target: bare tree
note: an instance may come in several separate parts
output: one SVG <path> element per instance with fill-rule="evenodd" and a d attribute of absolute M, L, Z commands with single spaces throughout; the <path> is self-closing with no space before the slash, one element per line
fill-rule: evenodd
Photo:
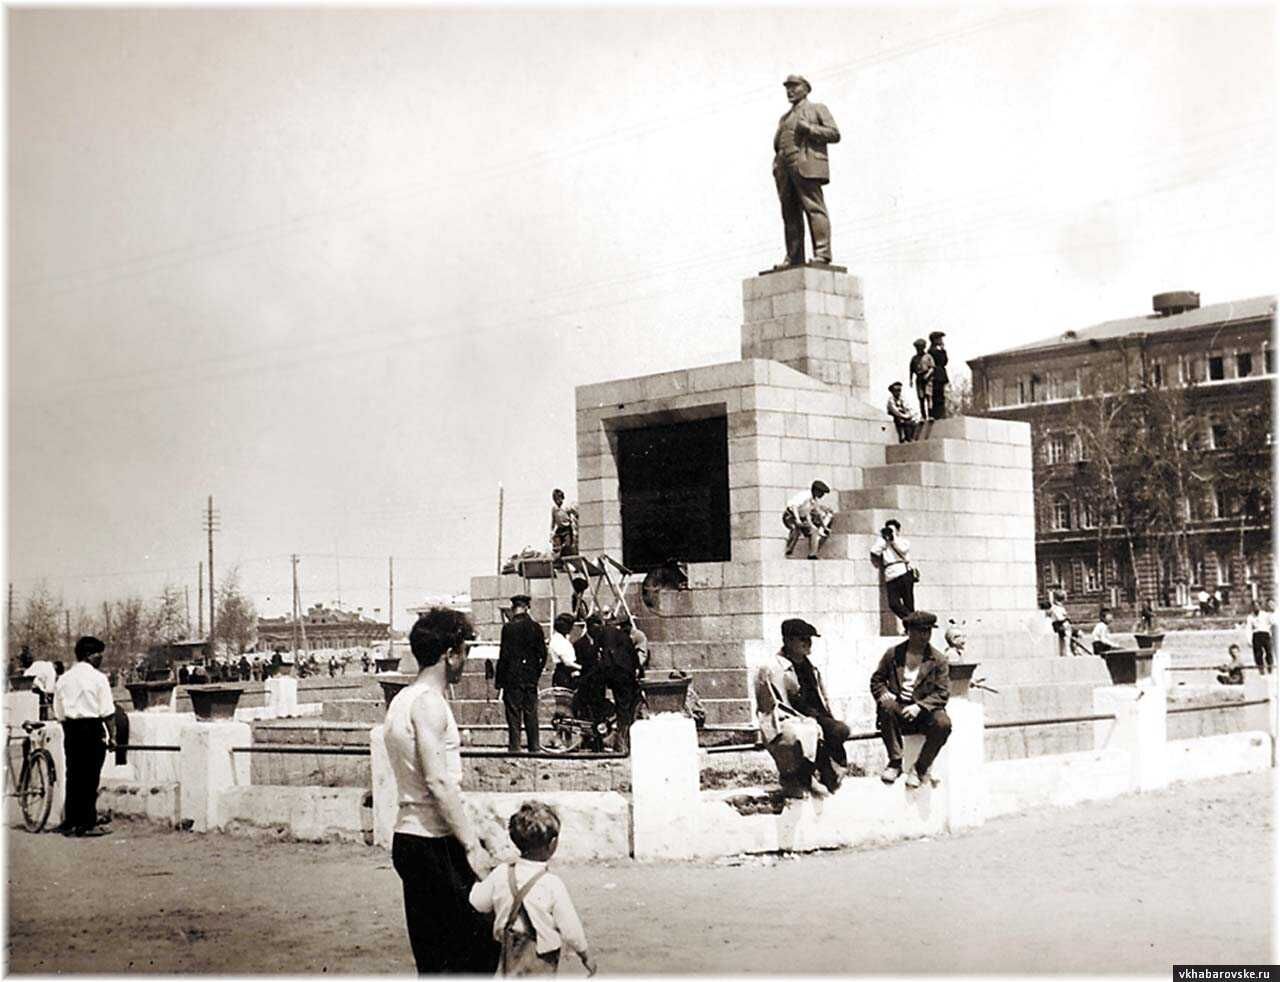
<path fill-rule="evenodd" d="M 65 646 L 64 609 L 61 599 L 55 597 L 45 583 L 40 581 L 25 600 L 21 617 L 16 627 L 19 645 L 28 645 L 34 658 L 41 658 L 52 661 L 63 657 Z"/>
<path fill-rule="evenodd" d="M 241 592 L 238 568 L 234 568 L 223 575 L 222 581 L 218 588 L 217 607 L 217 632 L 229 654 L 242 653 L 252 645 L 256 637 L 257 613 L 250 599 Z"/>
<path fill-rule="evenodd" d="M 146 629 L 148 645 L 171 642 L 184 638 L 186 631 L 186 622 L 185 599 L 180 588 L 170 584 L 165 587 L 148 612 L 147 617 Z"/>

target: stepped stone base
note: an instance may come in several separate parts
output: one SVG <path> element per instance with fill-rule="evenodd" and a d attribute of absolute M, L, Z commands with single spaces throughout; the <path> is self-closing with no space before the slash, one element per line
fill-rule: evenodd
<path fill-rule="evenodd" d="M 978 646 L 1025 655 L 1051 653 L 1036 596 L 1030 428 L 1018 421 L 962 417 L 934 422 L 922 442 L 901 446 L 879 398 L 868 395 L 868 337 L 859 280 L 838 270 L 798 267 L 745 280 L 741 361 L 587 385 L 576 389 L 580 550 L 592 558 L 604 552 L 626 563 L 645 515 L 654 520 L 654 481 L 637 486 L 634 468 L 646 466 L 621 445 L 624 432 L 723 417 L 727 435 L 727 514 L 704 502 L 722 500 L 700 486 L 669 488 L 657 473 L 658 503 L 670 492 L 673 523 L 697 502 L 701 519 L 724 530 L 725 554 L 689 563 L 689 590 L 664 591 L 655 610 L 645 606 L 637 583 L 627 591 L 627 603 L 651 642 L 651 673 L 688 670 L 712 721 L 750 726 L 754 721 L 750 672 L 780 644 L 780 624 L 789 617 L 804 617 L 821 631 L 813 651 L 837 710 L 857 729 L 873 723 L 867 680 L 875 663 L 900 629 L 868 553 L 886 519 L 898 518 L 923 577 L 916 590 L 917 607 L 936 612 L 944 629 L 949 619 L 963 620 Z M 521 591 L 534 596 L 532 615 L 543 624 L 569 605 L 568 583 L 509 576 L 481 576 L 471 582 L 472 612 L 482 638 L 497 639 L 506 598 Z M 789 497 L 819 478 L 831 487 L 840 514 L 817 562 L 785 555 L 786 530 L 780 518 Z M 472 722 L 501 720 L 477 682 L 461 693 L 463 712 Z M 624 499 L 630 494 L 633 526 L 624 529 Z M 1019 684 L 1035 682 L 1034 672 L 1018 676 Z"/>

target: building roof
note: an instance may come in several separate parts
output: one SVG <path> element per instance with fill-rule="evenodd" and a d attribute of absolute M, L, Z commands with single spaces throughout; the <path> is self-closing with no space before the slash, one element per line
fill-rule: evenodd
<path fill-rule="evenodd" d="M 1067 344 L 1101 341 L 1135 335 L 1162 334 L 1179 330 L 1276 317 L 1277 297 L 1268 295 L 1204 306 L 1181 313 L 1163 316 L 1153 313 L 1148 315 L 1108 321 L 1085 328 L 1069 330 L 1052 337 L 981 356 L 973 361 L 1054 348 Z"/>

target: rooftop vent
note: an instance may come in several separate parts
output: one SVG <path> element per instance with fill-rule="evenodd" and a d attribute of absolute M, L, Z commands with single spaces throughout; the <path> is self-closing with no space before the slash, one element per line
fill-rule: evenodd
<path fill-rule="evenodd" d="M 1158 316 L 1163 317 L 1181 313 L 1190 310 L 1198 309 L 1200 305 L 1200 297 L 1198 292 L 1188 291 L 1174 291 L 1154 295 L 1152 301 L 1154 310 Z"/>

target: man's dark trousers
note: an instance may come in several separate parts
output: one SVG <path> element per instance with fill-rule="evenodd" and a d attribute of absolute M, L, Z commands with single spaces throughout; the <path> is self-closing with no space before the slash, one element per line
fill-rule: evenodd
<path fill-rule="evenodd" d="M 467 860 L 464 847 L 453 837 L 426 837 L 396 832 L 392 845 L 393 866 L 402 881 L 408 935 L 419 974 L 459 974 L 492 975 L 497 966 L 500 950 L 492 936 L 492 918 L 482 916 L 469 905 L 469 891 L 477 879 Z"/>
<path fill-rule="evenodd" d="M 819 724 L 824 737 L 818 748 L 815 768 L 819 780 L 829 789 L 834 791 L 843 776 L 835 771 L 833 763 L 847 770 L 848 762 L 845 747 L 845 742 L 851 734 L 850 727 L 846 723 L 829 716 L 815 716 L 815 721 Z"/>
<path fill-rule="evenodd" d="M 101 772 L 106 754 L 105 728 L 101 718 L 87 719 L 67 719 L 63 723 L 66 770 L 66 789 L 64 826 L 73 830 L 86 831 L 95 827 L 97 820 L 96 803 Z"/>
<path fill-rule="evenodd" d="M 783 217 L 788 262 L 794 265 L 804 264 L 804 244 L 805 218 L 807 214 L 811 233 L 813 255 L 814 261 L 831 262 L 830 224 L 825 204 L 822 184 L 818 180 L 802 177 L 792 167 L 780 166 L 773 169 Z"/>
<path fill-rule="evenodd" d="M 617 725 L 617 735 L 616 739 L 618 750 L 625 753 L 629 751 L 629 731 L 635 719 L 640 694 L 639 685 L 634 672 L 615 666 L 606 666 L 604 673 L 615 708 Z"/>
<path fill-rule="evenodd" d="M 903 714 L 904 706 L 897 703 L 888 711 L 882 706 L 877 705 L 877 727 L 882 737 L 890 765 L 901 766 L 903 751 L 902 735 L 907 734 L 924 734 L 925 742 L 916 764 L 917 773 L 923 774 L 928 771 L 940 750 L 948 740 L 951 730 L 951 721 L 944 709 L 930 711 L 922 709 L 914 719 L 907 719 Z"/>
<path fill-rule="evenodd" d="M 510 752 L 519 752 L 520 736 L 522 725 L 525 732 L 528 750 L 532 752 L 540 750 L 538 720 L 537 685 L 510 685 L 503 690 L 503 699 L 508 731 L 508 748 Z"/>
<path fill-rule="evenodd" d="M 886 581 L 885 585 L 888 605 L 894 614 L 901 620 L 914 611 L 914 578 L 909 569 L 906 573 Z"/>

